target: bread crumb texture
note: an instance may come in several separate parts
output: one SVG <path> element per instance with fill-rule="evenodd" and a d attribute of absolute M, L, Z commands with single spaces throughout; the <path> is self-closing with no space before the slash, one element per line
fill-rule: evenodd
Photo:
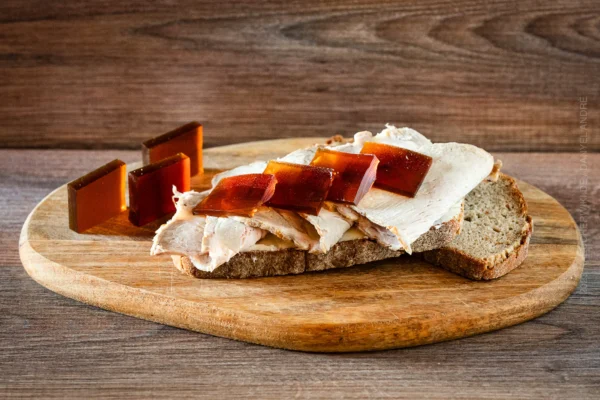
<path fill-rule="evenodd" d="M 465 203 L 463 227 L 460 235 L 455 238 L 447 247 L 469 254 L 471 257 L 485 260 L 486 264 L 490 268 L 508 258 L 521 245 L 523 239 L 531 228 L 527 214 L 527 205 L 514 180 L 504 174 L 497 182 L 483 182 L 467 196 Z"/>

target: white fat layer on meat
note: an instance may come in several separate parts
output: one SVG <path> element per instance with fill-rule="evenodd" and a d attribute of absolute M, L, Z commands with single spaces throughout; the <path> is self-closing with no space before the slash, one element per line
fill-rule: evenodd
<path fill-rule="evenodd" d="M 282 239 L 293 242 L 298 249 L 313 251 L 318 248 L 319 238 L 313 227 L 309 224 L 295 212 L 267 207 L 260 207 L 252 217 L 229 217 L 249 226 L 259 228 L 267 231 Z"/>
<path fill-rule="evenodd" d="M 317 247 L 312 249 L 315 252 L 327 253 L 332 246 L 339 242 L 344 234 L 352 225 L 352 224 L 337 212 L 322 208 L 317 216 L 305 214 L 300 214 L 311 224 L 312 224 L 319 236 Z"/>
<path fill-rule="evenodd" d="M 485 178 L 493 168 L 493 156 L 481 149 L 468 144 L 450 143 L 433 144 L 418 132 L 407 128 L 398 129 L 388 124 L 386 129 L 371 139 L 365 133 L 361 133 L 360 142 L 378 142 L 409 149 L 433 157 L 433 163 L 420 188 L 414 198 L 399 195 L 383 190 L 374 188 L 369 191 L 357 206 L 337 206 L 338 212 L 356 222 L 360 229 L 383 245 L 395 250 L 404 249 L 410 254 L 412 250 L 410 245 L 430 228 Z M 353 143 L 351 147 L 346 145 L 335 147 L 340 151 L 356 151 L 361 143 Z M 365 219 L 376 225 L 366 223 Z"/>
<path fill-rule="evenodd" d="M 199 258 L 202 254 L 200 247 L 204 233 L 206 221 L 205 217 L 197 217 L 182 219 L 183 220 L 172 219 L 158 229 L 154 238 L 151 250 L 151 255 L 168 254 L 187 255 L 191 260 Z"/>
<path fill-rule="evenodd" d="M 256 244 L 245 249 L 242 251 L 276 251 L 285 249 L 296 248 L 295 244 L 293 242 L 279 238 L 271 233 L 267 233 L 267 235 L 256 243 Z"/>
<path fill-rule="evenodd" d="M 171 220 L 182 220 L 194 217 L 193 212 L 193 208 L 203 199 L 207 196 L 210 191 L 205 191 L 201 192 L 191 191 L 183 193 L 178 191 L 174 185 L 173 188 L 173 196 L 172 198 L 177 210 Z"/>
<path fill-rule="evenodd" d="M 214 176 L 211 181 L 212 187 L 215 187 L 220 180 L 224 178 L 241 175 L 250 174 L 261 174 L 267 166 L 267 162 L 263 161 L 257 161 L 250 164 L 237 167 L 230 170 L 219 173 Z"/>
<path fill-rule="evenodd" d="M 196 268 L 209 272 L 228 261 L 236 254 L 252 246 L 267 233 L 263 230 L 247 226 L 243 223 L 225 218 L 207 217 L 193 215 L 193 208 L 206 196 L 207 192 L 200 193 L 192 191 L 184 193 L 178 193 L 174 188 L 174 200 L 176 200 L 176 211 L 173 217 L 156 231 L 151 250 L 151 255 L 166 254 L 187 256 Z"/>
<path fill-rule="evenodd" d="M 302 149 L 297 150 L 290 153 L 283 157 L 277 159 L 277 161 L 281 161 L 290 163 L 306 165 L 310 164 L 319 146 L 315 145 L 308 148 Z"/>
<path fill-rule="evenodd" d="M 354 240 L 366 239 L 369 237 L 363 232 L 356 227 L 352 227 L 346 231 L 340 239 L 339 242 Z"/>
<path fill-rule="evenodd" d="M 200 266 L 193 264 L 198 268 L 205 271 L 212 271 L 221 265 L 229 261 L 232 257 L 257 243 L 267 232 L 247 226 L 231 218 L 223 218 L 207 216 L 204 234 L 201 243 L 201 248 L 204 258 L 201 262 Z"/>
<path fill-rule="evenodd" d="M 176 211 L 173 217 L 166 223 L 161 226 L 156 232 L 151 250 L 151 255 L 166 254 L 174 254 L 195 256 L 201 253 L 199 244 L 200 244 L 203 236 L 206 219 L 202 216 L 194 216 L 192 209 L 206 196 L 206 192 L 201 193 L 193 191 L 182 193 L 178 192 L 175 186 L 173 186 L 173 199 L 176 205 Z"/>
<path fill-rule="evenodd" d="M 336 145 L 328 147 L 333 150 L 356 154 L 359 153 L 366 142 L 373 142 L 391 145 L 404 148 L 421 153 L 425 153 L 424 149 L 432 145 L 432 142 L 423 135 L 416 131 L 410 128 L 397 128 L 392 125 L 386 124 L 386 128 L 374 136 L 370 131 L 362 131 L 355 134 L 353 142 L 340 145 Z"/>
<path fill-rule="evenodd" d="M 370 238 L 376 241 L 383 246 L 392 248 L 402 246 L 395 234 L 388 229 L 371 221 L 366 217 L 354 210 L 351 206 L 343 205 L 338 205 L 336 209 L 342 216 L 355 224 L 357 228 Z"/>

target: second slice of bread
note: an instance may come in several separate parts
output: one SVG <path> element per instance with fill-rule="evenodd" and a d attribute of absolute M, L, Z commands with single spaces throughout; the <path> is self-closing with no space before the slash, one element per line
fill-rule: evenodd
<path fill-rule="evenodd" d="M 442 248 L 429 251 L 422 254 L 423 260 L 473 280 L 489 280 L 503 276 L 521 264 L 526 257 L 533 228 L 532 218 L 528 215 L 527 204 L 514 179 L 507 175 L 500 173 L 497 182 L 484 181 L 473 190 L 465 199 L 464 221 L 461 233 L 449 244 Z"/>

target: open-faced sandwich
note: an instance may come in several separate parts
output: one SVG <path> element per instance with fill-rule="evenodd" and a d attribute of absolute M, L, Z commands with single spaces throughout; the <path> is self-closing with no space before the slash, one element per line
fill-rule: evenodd
<path fill-rule="evenodd" d="M 519 265 L 526 257 L 532 226 L 525 201 L 514 180 L 498 171 L 501 164 L 485 151 L 472 145 L 455 143 L 433 143 L 415 130 L 388 126 L 376 136 L 369 132 L 358 132 L 351 141 L 340 140 L 295 151 L 276 160 L 254 162 L 216 175 L 208 192 L 175 192 L 176 211 L 173 217 L 156 232 L 151 251 L 153 255 L 167 254 L 172 256 L 175 266 L 183 272 L 198 278 L 244 278 L 303 273 L 357 265 L 408 254 L 472 279 L 492 279 L 502 276 Z"/>

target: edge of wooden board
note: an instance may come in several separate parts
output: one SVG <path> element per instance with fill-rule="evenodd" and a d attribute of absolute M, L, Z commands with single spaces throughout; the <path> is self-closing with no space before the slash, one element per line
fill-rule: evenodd
<path fill-rule="evenodd" d="M 293 350 L 316 352 L 343 352 L 379 350 L 428 344 L 465 337 L 496 330 L 530 320 L 548 312 L 567 299 L 577 286 L 583 270 L 584 258 L 583 244 L 580 231 L 569 214 L 577 234 L 578 241 L 576 254 L 570 266 L 557 279 L 518 296 L 503 300 L 494 305 L 494 312 L 474 310 L 468 316 L 456 314 L 441 324 L 439 319 L 399 320 L 395 322 L 383 321 L 337 324 L 333 323 L 305 324 L 284 323 L 270 319 L 268 324 L 260 318 L 246 318 L 242 312 L 228 312 L 214 308 L 209 304 L 182 299 L 105 280 L 99 277 L 76 271 L 52 261 L 36 251 L 28 236 L 29 224 L 38 207 L 62 188 L 58 188 L 47 196 L 32 210 L 23 226 L 19 243 L 20 256 L 25 269 L 32 278 L 43 286 L 62 295 L 97 307 L 164 324 L 227 338 Z M 233 335 L 232 328 L 233 324 L 238 327 Z M 276 336 L 268 333 L 273 331 L 277 331 Z M 519 181 L 523 185 L 532 186 Z"/>

